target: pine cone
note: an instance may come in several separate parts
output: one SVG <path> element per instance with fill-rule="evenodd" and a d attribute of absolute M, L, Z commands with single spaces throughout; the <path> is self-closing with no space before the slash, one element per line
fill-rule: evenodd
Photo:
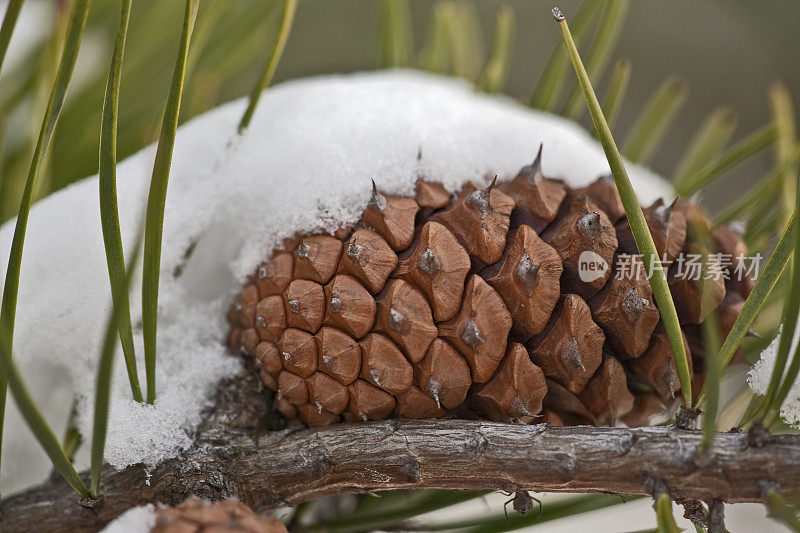
<path fill-rule="evenodd" d="M 287 529 L 282 522 L 274 518 L 260 516 L 243 504 L 232 500 L 219 502 L 207 502 L 194 497 L 190 497 L 178 506 L 158 509 L 156 513 L 156 523 L 150 533 L 202 533 L 206 532 L 245 533 L 286 533 Z"/>
<path fill-rule="evenodd" d="M 452 198 L 440 184 L 419 180 L 415 198 L 382 194 L 373 183 L 373 193 L 358 227 L 330 235 L 310 235 L 290 240 L 256 271 L 229 310 L 229 349 L 251 355 L 265 386 L 277 392 L 276 408 L 288 418 L 312 425 L 390 417 L 429 418 L 448 414 L 518 422 L 640 424 L 668 409 L 680 388 L 669 344 L 613 180 L 606 176 L 581 189 L 570 189 L 564 182 L 542 176 L 541 152 L 510 181 L 482 187 L 470 182 Z M 673 264 L 668 277 L 696 371 L 694 387 L 699 389 L 704 375 L 699 324 L 720 304 L 719 323 L 725 330 L 753 283 L 714 280 L 712 302 L 701 300 L 697 284 L 679 277 Z M 667 262 L 697 248 L 691 227 L 712 227 L 698 205 L 657 201 L 644 211 L 658 251 Z M 740 256 L 747 253 L 739 233 L 728 226 L 713 229 L 714 251 Z M 580 272 L 583 253 L 589 251 L 609 266 L 586 282 Z M 624 275 L 617 269 L 624 259 L 632 268 Z"/>

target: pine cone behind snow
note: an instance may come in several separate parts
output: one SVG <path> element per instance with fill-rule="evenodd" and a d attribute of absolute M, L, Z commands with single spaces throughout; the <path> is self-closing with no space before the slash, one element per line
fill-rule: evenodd
<path fill-rule="evenodd" d="M 470 182 L 453 199 L 440 184 L 418 181 L 415 199 L 383 194 L 374 189 L 358 228 L 331 235 L 311 235 L 289 240 L 256 270 L 229 310 L 229 349 L 251 355 L 265 385 L 277 393 L 276 406 L 286 417 L 315 427 L 345 420 L 383 419 L 387 417 L 432 418 L 450 413 L 501 421 L 567 423 L 643 423 L 672 403 L 680 387 L 667 338 L 613 181 L 606 176 L 579 190 L 541 174 L 540 155 L 511 181 L 482 188 Z M 687 348 L 702 345 L 698 325 L 719 305 L 725 318 L 746 297 L 750 284 L 715 280 L 713 305 L 702 302 L 696 283 L 683 279 L 672 265 L 668 276 L 680 319 L 685 324 Z M 691 227 L 710 224 L 696 204 L 665 205 L 660 199 L 644 211 L 660 255 L 670 261 L 695 247 Z M 739 235 L 726 226 L 714 231 L 717 252 L 740 254 L 747 252 Z M 702 357 L 694 357 L 695 387 L 702 383 L 704 364 Z M 582 271 L 587 257 L 602 267 L 589 275 Z M 724 335 L 731 321 L 720 320 Z"/>

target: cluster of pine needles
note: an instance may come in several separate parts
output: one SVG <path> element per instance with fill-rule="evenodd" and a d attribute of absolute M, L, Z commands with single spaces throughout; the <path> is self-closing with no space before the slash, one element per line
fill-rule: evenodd
<path fill-rule="evenodd" d="M 120 342 L 134 400 L 151 403 L 156 399 L 156 337 L 162 227 L 172 151 L 179 122 L 241 94 L 243 86 L 252 86 L 249 104 L 237 131 L 245 132 L 262 93 L 270 84 L 290 34 L 298 0 L 227 2 L 223 0 L 172 2 L 95 2 L 76 0 L 55 3 L 52 31 L 4 79 L 0 91 L 0 222 L 17 216 L 0 311 L 0 445 L 8 387 L 27 423 L 57 470 L 84 500 L 98 499 L 108 417 L 110 378 L 116 344 Z M 800 158 L 793 105 L 786 87 L 779 83 L 768 88 L 772 117 L 764 126 L 735 139 L 737 116 L 726 106 L 710 111 L 671 172 L 673 186 L 681 198 L 700 193 L 746 160 L 769 148 L 774 152 L 774 168 L 749 191 L 714 217 L 715 224 L 748 220 L 744 237 L 749 249 L 770 255 L 730 334 L 723 340 L 712 325 L 706 335 L 709 372 L 705 387 L 693 405 L 688 367 L 671 296 L 623 160 L 644 165 L 656 154 L 688 95 L 687 83 L 679 77 L 667 77 L 648 100 L 618 148 L 612 134 L 631 80 L 632 63 L 624 58 L 611 62 L 631 0 L 586 0 L 569 20 L 553 9 L 564 40 L 556 43 L 526 104 L 579 121 L 591 117 L 595 133 L 604 148 L 638 246 L 652 275 L 651 283 L 670 338 L 687 408 L 702 409 L 703 446 L 710 446 L 717 430 L 727 430 L 731 421 L 744 429 L 760 423 L 773 431 L 793 431 L 780 421 L 780 409 L 800 371 L 800 352 L 790 353 L 800 305 L 800 256 L 798 173 Z M 63 439 L 58 439 L 38 408 L 12 358 L 16 304 L 27 222 L 32 202 L 98 169 L 101 215 L 113 305 L 98 358 L 90 482 L 87 488 L 72 463 L 82 439 L 71 419 Z M 382 0 L 376 4 L 379 24 L 377 55 L 378 68 L 411 67 L 469 79 L 480 92 L 502 93 L 510 69 L 517 21 L 512 7 L 498 8 L 488 51 L 483 50 L 476 4 L 467 1 L 437 0 L 431 9 L 428 36 L 419 48 L 414 45 L 409 0 Z M 309 503 L 298 506 L 291 522 L 312 530 L 357 531 L 396 527 L 409 530 L 505 531 L 619 504 L 619 498 L 601 494 L 569 497 L 543 505 L 540 513 L 507 516 L 503 513 L 435 525 L 412 520 L 418 516 L 482 496 L 486 493 L 425 490 L 360 496 L 354 509 L 334 519 L 309 524 Z M 116 160 L 158 140 L 143 229 L 125 259 L 117 214 Z M 782 329 L 775 368 L 766 396 L 756 397 L 746 387 L 726 406 L 720 406 L 720 382 L 725 369 L 739 348 L 751 362 L 778 333 Z M 107 32 L 118 22 L 108 70 L 92 72 L 66 98 L 81 44 L 88 32 Z M 144 386 L 137 374 L 128 292 L 132 268 L 141 252 L 143 259 Z M 773 517 L 799 532 L 798 510 L 771 491 L 763 499 Z M 0 70 L 23 2 L 10 0 L 0 31 Z M 665 495 L 655 502 L 658 531 L 678 531 L 669 497 Z M 10 139 L 3 125 L 21 114 L 43 118 L 18 129 L 17 137 Z M 170 72 L 169 92 L 164 103 L 161 87 Z M 182 23 L 171 31 L 162 21 L 180 19 Z M 596 97 L 593 86 L 604 86 L 602 102 Z M 746 336 L 753 328 L 761 334 L 757 339 Z M 546 11 L 541 18 L 543 28 L 550 24 Z M 98 153 L 97 130 L 86 126 L 100 123 Z M 162 52 L 176 47 L 176 57 Z"/>

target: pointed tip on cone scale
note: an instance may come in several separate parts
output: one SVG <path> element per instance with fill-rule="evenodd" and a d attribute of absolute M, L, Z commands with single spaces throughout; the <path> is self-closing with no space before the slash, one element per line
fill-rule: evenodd
<path fill-rule="evenodd" d="M 355 340 L 343 332 L 333 327 L 322 327 L 315 336 L 317 347 L 318 357 L 317 366 L 320 371 L 336 379 L 344 385 L 349 385 L 356 379 L 360 372 L 361 366 L 361 349 Z"/>
<path fill-rule="evenodd" d="M 378 333 L 371 333 L 359 342 L 362 352 L 362 363 L 360 377 L 365 380 L 393 395 L 397 395 L 405 391 L 412 385 L 413 375 L 413 368 L 401 351 L 388 337 Z"/>
<path fill-rule="evenodd" d="M 617 272 L 598 294 L 587 301 L 594 320 L 604 331 L 607 341 L 616 352 L 632 357 L 638 357 L 647 349 L 652 334 L 660 318 L 660 313 L 653 300 L 650 284 L 645 274 L 643 262 L 636 256 L 621 256 L 616 259 L 617 264 L 630 264 Z"/>
<path fill-rule="evenodd" d="M 441 338 L 437 338 L 432 343 L 424 359 L 415 365 L 414 374 L 414 381 L 416 385 L 434 399 L 439 404 L 448 409 L 453 409 L 457 407 L 463 402 L 472 383 L 468 364 L 456 350 Z"/>
<path fill-rule="evenodd" d="M 359 280 L 372 294 L 376 294 L 382 290 L 390 275 L 396 266 L 398 261 L 397 255 L 388 244 L 385 239 L 375 232 L 367 229 L 357 229 L 344 244 L 337 272 L 347 274 Z"/>
<path fill-rule="evenodd" d="M 542 239 L 555 249 L 562 259 L 564 270 L 562 285 L 566 291 L 575 293 L 585 298 L 590 298 L 602 288 L 610 277 L 613 258 L 618 245 L 615 229 L 604 212 L 586 197 L 572 198 L 562 209 L 562 213 L 556 221 L 548 227 L 542 235 Z M 593 267 L 591 271 L 581 272 L 588 265 Z"/>
<path fill-rule="evenodd" d="M 283 301 L 287 323 L 289 327 L 297 328 L 313 334 L 318 330 L 322 323 L 325 311 L 325 300 L 323 287 L 318 283 L 303 279 L 296 279 L 290 283 L 283 295 Z"/>
<path fill-rule="evenodd" d="M 514 233 L 500 262 L 487 269 L 482 275 L 491 286 L 495 288 L 503 299 L 515 322 L 530 336 L 540 333 L 546 325 L 553 310 L 561 295 L 560 286 L 560 279 L 563 269 L 561 259 L 556 251 L 538 237 L 533 229 L 527 226 L 521 226 Z"/>
<path fill-rule="evenodd" d="M 541 367 L 547 376 L 559 382 L 573 393 L 578 394 L 583 390 L 589 380 L 602 362 L 602 347 L 605 341 L 605 336 L 602 330 L 592 319 L 589 307 L 583 299 L 574 294 L 566 294 L 561 299 L 544 332 L 536 336 L 528 342 L 527 346 L 534 363 Z"/>
<path fill-rule="evenodd" d="M 420 361 L 425 355 L 431 343 L 436 337 L 438 332 L 433 320 L 430 307 L 424 295 L 418 288 L 401 279 L 394 279 L 389 282 L 384 292 L 377 297 L 377 312 L 375 324 L 375 329 L 385 334 L 398 344 L 408 358 L 415 363 Z"/>
<path fill-rule="evenodd" d="M 470 257 L 449 229 L 437 222 L 429 221 L 423 226 L 415 245 L 399 263 L 393 275 L 413 284 L 422 290 L 431 304 L 434 318 L 437 322 L 450 319 L 457 311 L 460 305 L 466 277 L 471 267 Z"/>
<path fill-rule="evenodd" d="M 317 347 L 314 336 L 304 331 L 293 328 L 288 328 L 282 334 L 277 344 L 279 350 L 283 361 L 283 368 L 297 375 L 302 378 L 307 378 L 317 370 Z"/>
<path fill-rule="evenodd" d="M 374 299 L 371 295 L 356 279 L 344 274 L 338 274 L 324 287 L 325 303 L 326 309 L 324 317 L 324 324 L 337 327 L 355 338 L 361 338 L 369 332 L 373 325 L 376 312 L 376 304 Z"/>
<path fill-rule="evenodd" d="M 397 395 L 396 404 L 394 411 L 395 415 L 401 418 L 414 419 L 427 419 L 438 418 L 444 415 L 445 411 L 436 401 L 418 387 L 413 385 L 405 391 Z"/>
<path fill-rule="evenodd" d="M 459 196 L 447 210 L 437 215 L 435 219 L 448 227 L 464 245 L 468 253 L 482 263 L 487 265 L 498 261 L 502 255 L 510 225 L 510 218 L 514 205 L 514 200 L 509 196 L 497 188 L 491 187 L 482 189 L 469 182 L 462 190 Z"/>
<path fill-rule="evenodd" d="M 294 253 L 294 278 L 310 280 L 322 284 L 327 283 L 336 271 L 342 247 L 342 241 L 329 235 L 314 235 L 309 237 L 302 238 Z"/>
<path fill-rule="evenodd" d="M 547 391 L 544 374 L 540 368 L 531 362 L 527 350 L 520 343 L 511 343 L 506 356 L 492 379 L 478 388 L 472 397 L 472 403 L 476 409 L 492 420 L 504 422 L 511 420 L 518 420 L 536 415 L 541 411 L 543 399 Z"/>
<path fill-rule="evenodd" d="M 638 376 L 651 385 L 663 401 L 669 401 L 676 398 L 681 389 L 680 383 L 673 359 L 672 350 L 663 323 L 659 323 L 653 334 L 650 346 L 644 354 L 631 362 L 630 369 Z M 684 342 L 687 356 L 692 357 L 685 335 Z M 689 366 L 690 374 L 694 374 L 691 363 Z"/>
<path fill-rule="evenodd" d="M 449 321 L 439 324 L 439 335 L 459 350 L 469 364 L 472 372 L 473 382 L 482 383 L 489 380 L 505 354 L 508 337 L 512 324 L 511 316 L 499 294 L 478 275 L 472 275 L 468 280 L 461 308 L 455 317 Z"/>
<path fill-rule="evenodd" d="M 386 240 L 393 250 L 402 251 L 411 244 L 415 228 L 414 221 L 419 208 L 414 199 L 395 195 L 385 195 L 379 192 L 373 181 L 373 197 L 367 205 L 362 218 L 362 224 L 368 228 L 372 229 Z"/>

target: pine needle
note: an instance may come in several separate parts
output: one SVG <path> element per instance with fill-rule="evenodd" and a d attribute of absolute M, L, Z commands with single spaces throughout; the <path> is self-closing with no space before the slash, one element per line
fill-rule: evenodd
<path fill-rule="evenodd" d="M 89 9 L 89 0 L 75 0 L 71 8 L 65 41 L 54 84 L 47 105 L 23 192 L 10 251 L 0 311 L 0 341 L 3 345 L 3 351 L 10 360 L 13 350 L 13 338 L 23 250 L 29 214 L 33 200 L 34 191 L 41 167 L 61 112 L 72 75 Z M 1 445 L 9 375 L 5 371 L 0 377 L 0 447 Z M 21 394 L 27 394 L 21 382 L 17 385 Z M 16 369 L 9 368 L 8 373 Z M 35 405 L 30 406 L 35 410 Z"/>
<path fill-rule="evenodd" d="M 114 308 L 120 308 L 118 331 L 133 397 L 136 402 L 143 402 L 136 363 L 128 294 L 123 288 L 125 284 L 125 264 L 123 252 L 123 245 L 119 222 L 116 182 L 116 161 L 119 96 L 121 72 L 132 0 L 123 0 L 120 15 L 120 22 L 115 44 L 104 98 L 99 149 L 99 171 L 100 209 L 104 243 Z"/>
<path fill-rule="evenodd" d="M 772 85 L 769 89 L 769 95 L 773 119 L 777 133 L 777 137 L 775 145 L 775 158 L 779 165 L 788 161 L 792 161 L 784 171 L 781 178 L 783 187 L 784 222 L 788 220 L 795 207 L 793 200 L 797 195 L 798 190 L 795 180 L 800 164 L 793 157 L 798 143 L 797 132 L 795 122 L 795 110 L 787 87 L 779 82 Z"/>
<path fill-rule="evenodd" d="M 769 490 L 765 493 L 764 497 L 769 516 L 783 524 L 789 529 L 794 532 L 800 533 L 800 518 L 798 518 L 798 509 L 786 503 L 782 497 L 774 490 Z"/>
<path fill-rule="evenodd" d="M 10 343 L 4 338 L 4 334 L 0 334 L 0 369 L 8 384 L 18 408 L 31 431 L 50 459 L 54 467 L 73 489 L 82 497 L 88 495 L 88 490 L 77 473 L 52 430 L 37 407 L 25 384 L 23 379 L 7 348 Z"/>
<path fill-rule="evenodd" d="M 476 82 L 477 87 L 484 92 L 490 93 L 503 92 L 511 60 L 511 53 L 515 30 L 515 14 L 511 6 L 503 5 L 497 11 L 495 18 L 495 23 L 491 46 L 488 58 Z"/>
<path fill-rule="evenodd" d="M 116 348 L 116 333 L 119 329 L 120 321 L 128 310 L 126 298 L 124 308 L 121 302 L 115 303 L 108 321 L 101 349 L 101 353 L 97 369 L 97 377 L 95 387 L 95 397 L 92 440 L 91 449 L 90 487 L 90 493 L 93 498 L 97 498 L 99 494 L 99 487 L 102 470 L 107 433 L 114 353 Z M 141 239 L 141 229 L 136 237 L 128 268 L 122 280 L 123 284 L 120 288 L 127 296 L 139 254 Z"/>
<path fill-rule="evenodd" d="M 509 504 L 508 518 L 505 511 L 500 513 L 441 524 L 425 524 L 417 530 L 426 531 L 466 531 L 470 533 L 496 533 L 508 531 L 513 531 L 564 518 L 591 512 L 610 507 L 623 505 L 628 501 L 641 498 L 641 496 L 634 496 L 623 499 L 615 495 L 599 494 L 591 494 L 572 497 L 542 505 L 540 515 L 535 506 L 525 517 L 512 511 Z"/>
<path fill-rule="evenodd" d="M 83 441 L 83 437 L 77 427 L 78 409 L 78 402 L 77 397 L 74 396 L 67 423 L 64 436 L 62 440 L 62 445 L 65 454 L 70 461 L 70 462 L 74 462 L 74 457 Z"/>
<path fill-rule="evenodd" d="M 327 533 L 371 531 L 393 525 L 429 512 L 435 511 L 486 495 L 488 491 L 452 491 L 434 490 L 429 492 L 413 504 L 390 510 L 380 508 L 362 513 L 355 513 L 334 519 L 309 529 L 325 531 Z"/>
<path fill-rule="evenodd" d="M 689 196 L 711 184 L 716 178 L 773 143 L 777 137 L 777 130 L 773 124 L 768 124 L 736 143 L 717 159 L 699 171 L 689 175 L 680 183 L 676 185 L 676 192 L 681 196 Z"/>
<path fill-rule="evenodd" d="M 736 128 L 737 118 L 733 110 L 727 107 L 720 107 L 711 112 L 703 122 L 691 140 L 685 153 L 676 167 L 672 180 L 675 187 L 679 186 L 687 177 L 699 171 L 713 161 L 713 160 L 730 140 Z"/>
<path fill-rule="evenodd" d="M 158 308 L 158 298 L 164 213 L 171 161 L 180 110 L 188 49 L 199 0 L 186 0 L 185 11 L 179 48 L 161 129 L 148 198 L 145 227 L 142 291 L 142 312 L 146 375 L 147 379 L 147 403 L 154 403 L 156 395 L 156 343 Z"/>
<path fill-rule="evenodd" d="M 709 269 L 709 261 L 704 260 L 701 265 L 700 296 L 703 307 L 713 309 L 706 317 L 702 324 L 703 344 L 706 355 L 707 374 L 705 379 L 707 395 L 702 421 L 702 430 L 703 434 L 700 445 L 701 449 L 707 449 L 712 445 L 717 431 L 717 418 L 719 410 L 720 392 L 721 368 L 719 361 L 720 337 L 720 329 L 713 291 L 713 274 Z M 700 249 L 701 257 L 706 258 L 710 255 L 710 234 L 702 224 L 695 224 L 692 229 Z"/>
<path fill-rule="evenodd" d="M 637 246 L 640 251 L 649 279 L 669 340 L 673 353 L 673 358 L 686 405 L 690 405 L 692 397 L 689 364 L 683 340 L 683 336 L 675 307 L 661 262 L 642 210 L 629 178 L 623 161 L 604 116 L 571 34 L 565 18 L 558 8 L 554 8 L 553 13 L 561 29 L 563 37 L 588 106 L 591 116 L 607 158 Z"/>
<path fill-rule="evenodd" d="M 720 366 L 720 372 L 728 365 L 747 334 L 752 324 L 780 277 L 793 251 L 796 228 L 796 220 L 797 214 L 795 214 L 787 225 L 775 248 L 758 277 L 750 294 L 721 347 L 718 359 Z M 706 385 L 696 400 L 695 406 L 699 407 L 704 403 L 706 392 Z"/>
<path fill-rule="evenodd" d="M 18 17 L 19 13 L 24 2 L 24 0 L 10 0 L 4 16 L 2 25 L 0 28 L 0 71 L 4 61 L 10 40 L 14 30 Z"/>
<path fill-rule="evenodd" d="M 250 96 L 248 106 L 239 124 L 238 129 L 240 135 L 249 125 L 261 95 L 266 88 L 270 85 L 275 72 L 283 52 L 291 30 L 297 6 L 297 0 L 285 0 L 284 9 L 280 26 L 271 54 Z"/>
<path fill-rule="evenodd" d="M 630 131 L 624 144 L 623 152 L 628 159 L 634 162 L 643 164 L 647 162 L 659 146 L 664 136 L 673 122 L 684 103 L 688 94 L 688 86 L 684 79 L 672 76 L 666 79 L 657 89 L 646 104 Z"/>
<path fill-rule="evenodd" d="M 769 414 L 770 409 L 777 413 L 794 385 L 800 372 L 800 349 L 795 348 L 791 362 L 784 376 L 783 371 L 783 366 L 786 362 L 781 363 L 780 373 L 778 374 L 779 362 L 784 350 L 787 356 L 794 338 L 800 311 L 800 231 L 795 230 L 791 276 L 788 297 L 783 309 L 782 328 L 776 360 L 773 372 L 773 378 L 777 380 L 784 379 L 778 391 L 771 399 L 768 393 L 766 397 L 767 401 L 764 413 Z M 797 194 L 795 200 L 795 213 L 800 213 L 800 194 Z M 800 191 L 800 173 L 798 173 L 797 182 L 795 190 Z"/>
<path fill-rule="evenodd" d="M 781 188 L 775 185 L 780 185 L 781 173 L 780 169 L 777 171 L 773 170 L 763 177 L 752 187 L 747 191 L 739 195 L 737 199 L 714 217 L 714 225 L 720 225 L 729 223 L 734 221 L 746 219 L 759 203 L 763 201 L 774 202 Z"/>
<path fill-rule="evenodd" d="M 560 96 L 565 77 L 569 66 L 569 56 L 564 47 L 557 45 L 550 56 L 538 80 L 528 105 L 533 108 L 549 111 L 554 108 Z M 586 0 L 577 11 L 573 21 L 573 38 L 576 43 L 580 43 L 591 22 L 603 3 L 596 0 Z"/>
<path fill-rule="evenodd" d="M 418 62 L 419 67 L 428 71 L 443 74 L 447 72 L 451 61 L 451 55 L 449 43 L 449 37 L 451 33 L 451 27 L 454 22 L 454 7 L 452 1 L 439 0 L 434 4 L 428 41 L 420 52 Z"/>
<path fill-rule="evenodd" d="M 629 85 L 632 67 L 630 60 L 626 59 L 621 59 L 616 63 L 607 94 L 602 106 L 602 110 L 606 118 L 609 128 L 613 128 L 619 115 L 622 103 L 624 101 Z M 592 133 L 596 136 L 596 131 Z"/>
<path fill-rule="evenodd" d="M 680 533 L 682 530 L 677 526 L 672 509 L 672 502 L 668 494 L 662 494 L 656 498 L 655 508 L 657 517 L 657 527 L 656 531 L 659 533 Z"/>
<path fill-rule="evenodd" d="M 453 22 L 449 26 L 450 43 L 449 47 L 452 60 L 453 75 L 470 80 L 476 79 L 481 67 L 481 59 L 484 55 L 483 39 L 477 12 L 473 3 L 461 2 L 453 4 Z"/>
<path fill-rule="evenodd" d="M 413 41 L 409 0 L 379 0 L 379 25 L 378 64 L 379 68 L 405 67 L 410 66 L 413 49 Z"/>
<path fill-rule="evenodd" d="M 629 6 L 629 0 L 608 0 L 603 17 L 600 22 L 595 38 L 591 45 L 585 64 L 586 69 L 593 84 L 598 85 L 602 82 L 608 62 L 618 41 L 622 28 L 624 24 Z M 584 101 L 580 90 L 580 86 L 576 84 L 569 93 L 561 114 L 574 120 L 579 119 L 585 110 Z"/>

